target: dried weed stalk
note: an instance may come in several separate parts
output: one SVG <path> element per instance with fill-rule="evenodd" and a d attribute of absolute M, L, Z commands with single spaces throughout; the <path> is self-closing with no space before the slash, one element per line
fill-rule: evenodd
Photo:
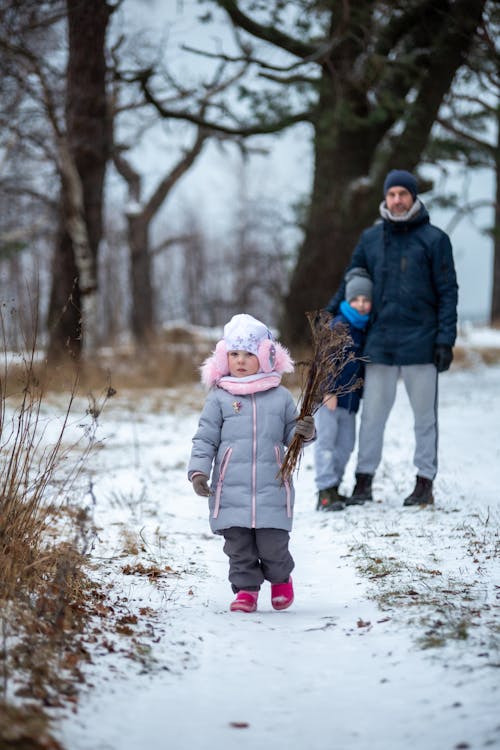
<path fill-rule="evenodd" d="M 325 394 L 340 396 L 357 389 L 362 383 L 361 378 L 354 378 L 342 386 L 335 383 L 345 366 L 356 359 L 352 349 L 352 340 L 347 327 L 341 324 L 331 327 L 332 316 L 324 310 L 306 313 L 312 334 L 312 356 L 310 361 L 296 363 L 305 368 L 306 373 L 301 389 L 299 417 L 313 416 L 321 405 Z M 304 438 L 296 433 L 288 448 L 279 475 L 283 481 L 289 480 L 299 463 L 303 447 Z"/>
<path fill-rule="evenodd" d="M 63 436 L 66 431 L 75 395 L 76 382 L 68 398 L 68 402 L 56 434 L 49 442 L 46 433 L 50 423 L 42 414 L 43 392 L 34 373 L 33 357 L 24 360 L 25 369 L 19 392 L 8 394 L 5 389 L 7 364 L 4 359 L 4 376 L 0 375 L 0 564 L 3 574 L 0 580 L 0 599 L 10 599 L 18 594 L 20 581 L 27 581 L 31 576 L 31 572 L 41 564 L 40 546 L 54 507 L 49 501 L 49 495 L 60 495 L 76 478 L 75 474 L 91 447 L 88 443 L 82 450 L 75 466 L 64 465 L 75 445 L 63 446 Z M 59 476 L 64 464 L 63 478 Z"/>
<path fill-rule="evenodd" d="M 86 656 L 76 637 L 82 632 L 89 581 L 85 569 L 93 528 L 87 512 L 74 506 L 69 500 L 74 493 L 81 494 L 76 481 L 94 446 L 98 416 L 103 406 L 92 399 L 85 419 L 75 421 L 72 415 L 78 382 L 75 377 L 64 410 L 56 417 L 45 409 L 43 381 L 36 372 L 37 358 L 35 342 L 22 354 L 13 356 L 7 349 L 5 332 L 3 338 L 3 362 L 0 366 L 0 571 L 0 705 L 7 706 L 8 686 L 12 681 L 16 696 L 38 700 L 42 706 L 57 705 L 64 695 L 71 699 L 75 681 L 79 680 L 78 661 Z M 73 433 L 76 425 L 78 435 L 71 441 L 67 433 Z M 6 738 L 0 725 L 0 746 Z M 112 395 L 108 388 L 102 400 Z M 0 314 L 0 337 L 3 322 Z"/>

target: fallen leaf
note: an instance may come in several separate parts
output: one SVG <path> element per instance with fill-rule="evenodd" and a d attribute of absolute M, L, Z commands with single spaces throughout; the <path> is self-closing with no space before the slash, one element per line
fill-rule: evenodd
<path fill-rule="evenodd" d="M 372 624 L 371 623 L 370 621 L 363 621 L 360 617 L 357 622 L 357 627 L 359 628 L 368 627 Z"/>

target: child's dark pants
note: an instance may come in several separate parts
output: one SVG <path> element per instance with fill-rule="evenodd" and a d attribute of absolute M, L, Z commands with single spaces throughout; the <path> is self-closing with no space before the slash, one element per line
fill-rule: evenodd
<path fill-rule="evenodd" d="M 283 529 L 267 528 L 255 529 L 239 527 L 232 527 L 221 531 L 225 539 L 224 552 L 229 558 L 229 573 L 228 577 L 234 593 L 242 589 L 247 590 L 258 590 L 265 579 L 273 583 L 282 583 L 287 582 L 294 567 L 294 562 L 288 548 L 289 542 L 289 532 Z"/>

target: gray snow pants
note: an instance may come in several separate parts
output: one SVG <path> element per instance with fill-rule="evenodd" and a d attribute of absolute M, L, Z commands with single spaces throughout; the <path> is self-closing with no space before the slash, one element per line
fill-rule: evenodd
<path fill-rule="evenodd" d="M 229 578 L 234 594 L 241 590 L 259 590 L 262 583 L 267 580 L 273 583 L 282 583 L 287 582 L 294 567 L 294 561 L 288 549 L 290 532 L 282 529 L 268 528 L 255 529 L 240 527 L 231 527 L 221 532 L 225 539 L 224 552 L 229 558 Z"/>
<path fill-rule="evenodd" d="M 437 407 L 438 394 L 437 381 L 437 370 L 433 364 L 398 366 L 375 364 L 366 364 L 365 371 L 356 473 L 374 474 L 381 460 L 385 425 L 395 400 L 398 377 L 402 378 L 413 411 L 415 443 L 414 462 L 418 475 L 433 480 L 437 471 L 437 456 L 438 434 Z"/>
<path fill-rule="evenodd" d="M 315 419 L 317 434 L 317 438 L 314 444 L 315 468 L 315 481 L 318 490 L 339 486 L 342 480 L 346 466 L 355 444 L 356 414 L 341 407 L 331 410 L 323 404 L 316 412 Z"/>

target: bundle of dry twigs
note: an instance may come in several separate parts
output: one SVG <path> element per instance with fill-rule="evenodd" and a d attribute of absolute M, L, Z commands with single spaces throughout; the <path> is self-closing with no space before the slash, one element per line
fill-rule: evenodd
<path fill-rule="evenodd" d="M 325 394 L 339 396 L 348 393 L 358 388 L 362 382 L 360 378 L 354 378 L 342 386 L 337 383 L 338 377 L 346 365 L 357 358 L 352 350 L 352 340 L 347 326 L 340 324 L 331 327 L 332 316 L 324 310 L 305 313 L 312 331 L 313 348 L 311 361 L 307 362 L 299 362 L 298 365 L 305 365 L 306 374 L 301 391 L 299 415 L 299 419 L 307 415 L 312 416 L 321 405 Z M 288 480 L 298 466 L 303 447 L 304 438 L 296 433 L 288 448 L 279 475 L 283 481 Z"/>

